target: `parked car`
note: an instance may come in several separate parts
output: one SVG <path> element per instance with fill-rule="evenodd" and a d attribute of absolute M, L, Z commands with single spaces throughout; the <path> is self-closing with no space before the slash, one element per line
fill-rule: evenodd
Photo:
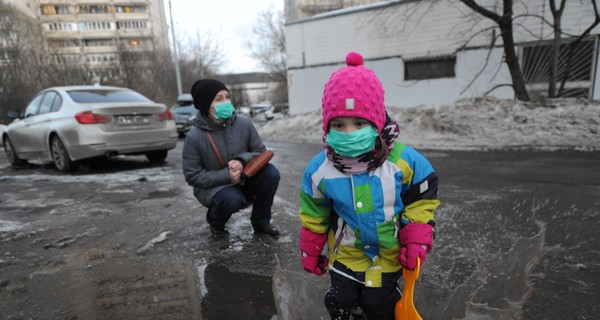
<path fill-rule="evenodd" d="M 245 117 L 250 117 L 250 111 L 251 113 L 250 107 L 246 106 L 242 106 L 238 108 L 237 109 L 236 111 L 238 115 L 243 115 Z"/>
<path fill-rule="evenodd" d="M 31 160 L 54 163 L 57 170 L 64 172 L 71 171 L 78 160 L 106 156 L 143 154 L 151 162 L 161 162 L 165 160 L 169 150 L 175 148 L 177 141 L 177 134 L 172 116 L 165 105 L 154 102 L 136 91 L 125 88 L 94 85 L 95 86 L 72 86 L 54 87 L 43 90 L 36 95 L 21 114 L 17 111 L 9 112 L 8 116 L 15 119 L 5 130 L 2 136 L 3 146 L 8 159 L 14 167 L 19 167 Z"/>
<path fill-rule="evenodd" d="M 264 103 L 254 104 L 250 106 L 250 113 L 251 117 L 255 117 L 261 114 L 264 114 L 266 120 L 270 120 L 273 119 L 274 115 L 274 107 L 270 103 L 262 102 Z"/>
<path fill-rule="evenodd" d="M 177 131 L 181 137 L 190 130 L 196 117 L 198 110 L 194 107 L 193 103 L 193 99 L 192 95 L 188 93 L 189 94 L 183 94 L 178 97 L 176 104 L 172 107 L 171 111 L 173 115 L 176 124 Z"/>

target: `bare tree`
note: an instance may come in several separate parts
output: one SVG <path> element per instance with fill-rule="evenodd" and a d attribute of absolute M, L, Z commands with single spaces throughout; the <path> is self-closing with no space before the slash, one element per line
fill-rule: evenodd
<path fill-rule="evenodd" d="M 177 98 L 176 95 L 177 90 L 175 80 L 175 72 L 169 51 L 160 49 L 133 51 L 120 44 L 120 53 L 118 59 L 119 73 L 120 77 L 114 77 L 109 79 L 109 84 L 113 84 L 128 87 L 143 94 L 152 100 L 170 105 Z"/>
<path fill-rule="evenodd" d="M 179 46 L 180 58 L 178 62 L 180 67 L 183 91 L 188 92 L 194 82 L 199 79 L 210 77 L 215 75 L 223 63 L 223 56 L 219 50 L 219 44 L 213 39 L 211 34 L 201 35 L 198 30 L 195 37 L 189 36 L 183 39 L 183 42 L 178 44 Z"/>
<path fill-rule="evenodd" d="M 287 89 L 287 69 L 285 39 L 285 20 L 283 11 L 275 11 L 272 9 L 268 9 L 259 13 L 257 21 L 253 28 L 254 38 L 258 41 L 249 41 L 247 45 L 251 52 L 251 56 L 259 61 L 264 69 L 270 74 L 272 80 L 278 83 L 278 87 L 272 95 L 272 102 L 277 103 L 288 102 Z"/>
<path fill-rule="evenodd" d="M 20 13 L 8 4 L 0 1 L 0 109 L 1 113 L 0 120 L 5 124 L 8 120 L 6 116 L 6 111 L 14 111 L 22 109 L 36 92 L 44 86 L 40 60 L 43 52 L 41 44 L 41 30 L 34 19 Z"/>
<path fill-rule="evenodd" d="M 557 69 L 559 54 L 560 54 L 561 36 L 561 21 L 565 6 L 567 0 L 561 0 L 560 4 L 557 8 L 555 0 L 549 0 L 550 6 L 550 10 L 553 17 L 553 44 L 551 52 L 550 66 L 549 71 L 549 76 L 548 97 L 553 99 L 556 95 Z"/>
<path fill-rule="evenodd" d="M 511 78 L 513 89 L 518 100 L 529 101 L 529 97 L 523 76 L 515 49 L 515 44 L 513 36 L 513 0 L 502 0 L 503 5 L 503 9 L 501 14 L 485 8 L 474 1 L 476 0 L 459 0 L 464 4 L 476 12 L 493 21 L 497 24 L 500 30 L 500 35 L 503 41 L 504 54 Z"/>

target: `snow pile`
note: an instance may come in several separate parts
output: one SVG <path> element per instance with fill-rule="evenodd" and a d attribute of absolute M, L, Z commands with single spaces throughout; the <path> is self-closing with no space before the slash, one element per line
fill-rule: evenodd
<path fill-rule="evenodd" d="M 451 104 L 405 108 L 388 107 L 388 113 L 400 126 L 400 141 L 419 148 L 451 150 L 492 149 L 504 148 L 531 149 L 559 149 L 600 150 L 600 103 L 573 99 L 553 99 L 542 102 L 530 103 L 511 100 L 502 100 L 490 97 L 461 100 Z M 312 112 L 276 118 L 260 128 L 259 133 L 264 140 L 298 142 L 322 143 L 321 110 Z"/>
<path fill-rule="evenodd" d="M 486 97 L 461 100 L 451 104 L 405 108 L 388 107 L 388 113 L 400 126 L 400 141 L 418 148 L 449 150 L 473 150 L 507 148 L 518 149 L 572 149 L 592 151 L 600 149 L 600 102 L 592 102 L 576 99 L 555 99 L 532 103 Z M 259 128 L 260 136 L 267 141 L 276 141 L 322 143 L 322 135 L 321 110 L 311 112 L 285 116 L 277 113 L 275 119 L 267 122 Z M 0 133 L 5 129 L 5 125 L 0 125 Z"/>

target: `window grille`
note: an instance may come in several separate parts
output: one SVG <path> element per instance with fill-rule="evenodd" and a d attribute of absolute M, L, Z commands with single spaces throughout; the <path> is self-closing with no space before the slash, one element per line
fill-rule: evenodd
<path fill-rule="evenodd" d="M 587 39 L 577 44 L 573 42 L 565 42 L 560 45 L 557 65 L 556 84 L 556 94 L 560 97 L 581 97 L 588 98 L 591 92 L 590 88 L 592 84 L 592 75 L 594 71 L 594 56 L 595 40 L 591 39 Z M 551 52 L 553 46 L 551 42 L 529 44 L 521 46 L 521 64 L 523 72 L 523 77 L 529 91 L 533 98 L 543 96 L 547 96 L 549 83 Z M 560 88 L 564 80 L 564 86 L 562 90 Z"/>

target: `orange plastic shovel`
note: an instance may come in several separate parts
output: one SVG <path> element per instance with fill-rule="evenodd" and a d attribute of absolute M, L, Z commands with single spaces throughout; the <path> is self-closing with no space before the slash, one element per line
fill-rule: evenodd
<path fill-rule="evenodd" d="M 417 311 L 415 307 L 413 297 L 414 293 L 415 283 L 419 276 L 420 268 L 420 260 L 417 256 L 417 261 L 416 268 L 413 270 L 403 269 L 403 275 L 405 279 L 405 283 L 403 293 L 401 299 L 397 303 L 395 307 L 395 320 L 422 320 L 422 318 Z"/>

